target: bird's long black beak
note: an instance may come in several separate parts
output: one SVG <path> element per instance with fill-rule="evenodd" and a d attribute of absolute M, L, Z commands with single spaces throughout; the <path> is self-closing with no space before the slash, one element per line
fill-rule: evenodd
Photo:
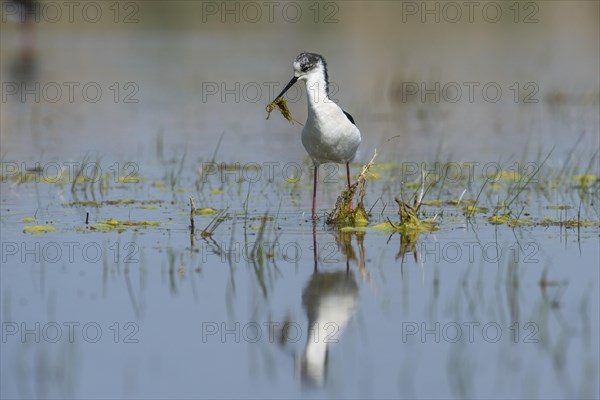
<path fill-rule="evenodd" d="M 298 78 L 299 77 L 294 76 L 289 82 L 278 96 L 276 96 L 275 100 L 281 97 L 297 82 Z"/>

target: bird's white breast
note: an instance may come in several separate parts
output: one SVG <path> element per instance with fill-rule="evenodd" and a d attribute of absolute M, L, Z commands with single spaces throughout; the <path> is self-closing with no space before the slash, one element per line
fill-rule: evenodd
<path fill-rule="evenodd" d="M 345 163 L 352 160 L 361 141 L 360 131 L 348 118 L 337 104 L 331 101 L 309 104 L 308 117 L 306 124 L 302 132 L 302 142 L 305 148 L 316 164 L 331 162 L 338 163 Z"/>

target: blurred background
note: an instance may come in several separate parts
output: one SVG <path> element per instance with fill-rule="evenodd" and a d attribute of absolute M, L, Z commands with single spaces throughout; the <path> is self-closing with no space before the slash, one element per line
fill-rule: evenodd
<path fill-rule="evenodd" d="M 408 2 L 368 1 L 303 3 L 223 2 L 198 1 L 76 2 L 71 6 L 57 2 L 16 0 L 2 2 L 1 58 L 2 87 L 1 152 L 17 159 L 74 155 L 92 150 L 106 156 L 131 159 L 155 147 L 157 137 L 163 134 L 166 150 L 176 153 L 186 148 L 204 158 L 203 149 L 213 149 L 221 133 L 225 134 L 220 154 L 228 161 L 259 161 L 276 157 L 293 161 L 306 157 L 299 140 L 300 127 L 294 127 L 278 116 L 266 122 L 265 107 L 292 75 L 291 63 L 300 51 L 321 52 L 328 62 L 334 99 L 353 115 L 365 138 L 356 162 L 363 162 L 390 136 L 400 137 L 387 145 L 382 157 L 395 161 L 432 159 L 440 151 L 460 162 L 476 153 L 479 161 L 496 160 L 514 154 L 520 157 L 527 143 L 533 151 L 566 148 L 581 136 L 588 147 L 598 147 L 599 45 L 598 1 L 484 2 L 466 6 L 459 2 Z M 294 118 L 303 122 L 306 112 L 303 86 L 287 97 Z M 33 11 L 23 16 L 20 1 Z"/>

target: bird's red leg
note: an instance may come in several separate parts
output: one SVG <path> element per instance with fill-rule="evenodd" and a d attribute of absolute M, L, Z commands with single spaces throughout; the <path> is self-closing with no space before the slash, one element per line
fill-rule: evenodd
<path fill-rule="evenodd" d="M 347 179 L 348 187 L 349 189 L 351 185 L 350 180 L 350 175 L 349 162 L 346 163 Z M 351 211 L 353 207 L 352 204 L 352 200 L 351 198 L 350 205 L 350 209 Z"/>
<path fill-rule="evenodd" d="M 314 175 L 313 190 L 313 194 L 312 213 L 312 221 L 316 220 L 316 199 L 317 181 L 318 167 L 316 164 L 314 167 L 314 172 L 313 177 Z"/>

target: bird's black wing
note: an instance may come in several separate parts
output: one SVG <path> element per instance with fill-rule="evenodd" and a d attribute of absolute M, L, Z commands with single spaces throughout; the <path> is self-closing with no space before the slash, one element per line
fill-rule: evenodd
<path fill-rule="evenodd" d="M 356 125 L 353 117 L 347 112 L 342 110 L 346 116 L 350 121 L 351 122 L 355 125 Z"/>

